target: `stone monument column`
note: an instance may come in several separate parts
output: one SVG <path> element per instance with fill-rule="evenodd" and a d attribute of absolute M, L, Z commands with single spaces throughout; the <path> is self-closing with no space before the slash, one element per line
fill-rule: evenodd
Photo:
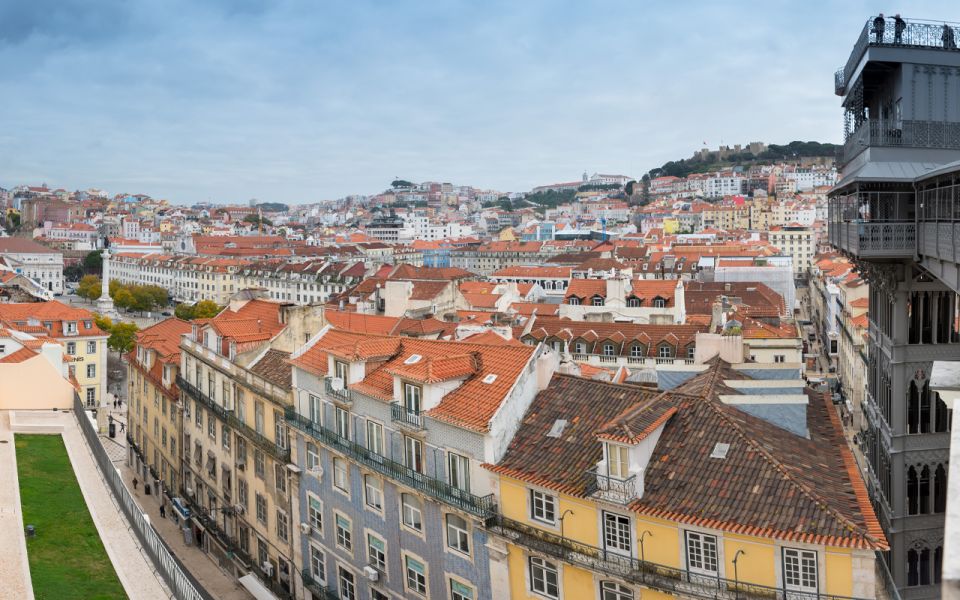
<path fill-rule="evenodd" d="M 102 286 L 101 295 L 97 302 L 97 312 L 104 316 L 108 316 L 114 319 L 119 318 L 112 299 L 109 294 L 110 260 L 110 253 L 108 248 L 105 248 L 102 253 Z"/>

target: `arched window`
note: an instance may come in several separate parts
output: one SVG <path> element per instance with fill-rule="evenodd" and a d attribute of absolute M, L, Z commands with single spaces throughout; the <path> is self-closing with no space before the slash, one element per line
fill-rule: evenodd
<path fill-rule="evenodd" d="M 939 546 L 934 549 L 933 576 L 933 584 L 940 584 L 942 579 L 943 548 Z"/>
<path fill-rule="evenodd" d="M 930 548 L 922 548 L 919 552 L 919 563 L 918 567 L 919 575 L 919 585 L 929 585 L 931 582 L 931 566 L 930 562 L 931 556 Z"/>
<path fill-rule="evenodd" d="M 601 596 L 601 600 L 633 600 L 634 596 L 633 591 L 628 587 L 613 581 L 605 580 L 600 582 Z"/>
<path fill-rule="evenodd" d="M 653 299 L 653 307 L 658 308 L 662 308 L 666 307 L 666 300 L 663 298 L 658 296 Z"/>
<path fill-rule="evenodd" d="M 926 514 L 930 513 L 930 495 L 931 489 L 930 474 L 930 470 L 928 466 L 924 466 L 920 471 L 919 488 L 919 510 L 920 514 Z"/>
<path fill-rule="evenodd" d="M 640 307 L 641 305 L 641 300 L 634 296 L 632 296 L 627 299 L 627 306 L 630 307 Z"/>
<path fill-rule="evenodd" d="M 913 515 L 919 514 L 918 502 L 919 492 L 918 477 L 915 467 L 911 466 L 908 470 L 907 477 L 907 506 L 908 514 Z"/>
<path fill-rule="evenodd" d="M 920 396 L 920 412 L 919 417 L 920 433 L 929 433 L 931 424 L 931 392 L 929 388 L 929 382 L 926 382 L 923 387 Z"/>
<path fill-rule="evenodd" d="M 941 513 L 945 512 L 945 508 L 947 495 L 947 475 L 943 464 L 938 464 L 934 473 L 934 513 Z"/>
<path fill-rule="evenodd" d="M 907 553 L 907 586 L 915 586 L 919 585 L 919 555 L 918 551 L 914 549 L 910 549 Z"/>

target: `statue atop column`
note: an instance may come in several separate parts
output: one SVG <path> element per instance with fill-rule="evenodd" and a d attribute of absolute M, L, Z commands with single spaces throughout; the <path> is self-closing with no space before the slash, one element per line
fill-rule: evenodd
<path fill-rule="evenodd" d="M 109 264 L 110 254 L 109 249 L 105 248 L 102 253 L 102 274 L 101 281 L 102 287 L 101 294 L 97 302 L 97 310 L 101 315 L 116 319 L 119 317 L 109 292 L 110 262 Z"/>

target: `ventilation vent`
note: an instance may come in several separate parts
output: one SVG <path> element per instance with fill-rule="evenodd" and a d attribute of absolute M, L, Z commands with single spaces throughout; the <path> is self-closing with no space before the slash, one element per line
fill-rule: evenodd
<path fill-rule="evenodd" d="M 483 383 L 487 384 L 491 384 L 497 379 L 497 375 L 495 374 L 488 374 L 482 379 Z"/>
<path fill-rule="evenodd" d="M 549 432 L 547 433 L 547 437 L 558 438 L 561 436 L 567 424 L 567 420 L 563 419 L 557 419 L 552 426 Z"/>
<path fill-rule="evenodd" d="M 422 356 L 417 354 L 413 354 L 405 360 L 404 363 L 408 365 L 418 363 L 422 358 Z"/>
<path fill-rule="evenodd" d="M 730 448 L 730 443 L 721 443 L 717 442 L 709 458 L 725 459 Z"/>

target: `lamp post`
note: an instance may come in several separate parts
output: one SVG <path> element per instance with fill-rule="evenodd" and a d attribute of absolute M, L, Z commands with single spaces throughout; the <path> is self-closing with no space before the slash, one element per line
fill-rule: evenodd
<path fill-rule="evenodd" d="M 565 509 L 559 518 L 560 524 L 560 530 L 561 538 L 564 538 L 564 520 L 568 513 L 571 514 L 575 514 L 573 510 L 568 508 L 569 509 Z"/>
<path fill-rule="evenodd" d="M 740 555 L 746 555 L 745 551 L 741 549 L 738 549 L 732 561 L 734 567 L 735 583 L 735 600 L 739 600 L 739 593 L 738 570 L 738 560 Z"/>
<path fill-rule="evenodd" d="M 644 540 L 647 535 L 653 537 L 653 533 L 648 530 L 644 530 L 640 536 L 639 541 L 641 552 L 641 573 L 642 581 L 646 582 L 645 581 L 645 561 Z"/>

